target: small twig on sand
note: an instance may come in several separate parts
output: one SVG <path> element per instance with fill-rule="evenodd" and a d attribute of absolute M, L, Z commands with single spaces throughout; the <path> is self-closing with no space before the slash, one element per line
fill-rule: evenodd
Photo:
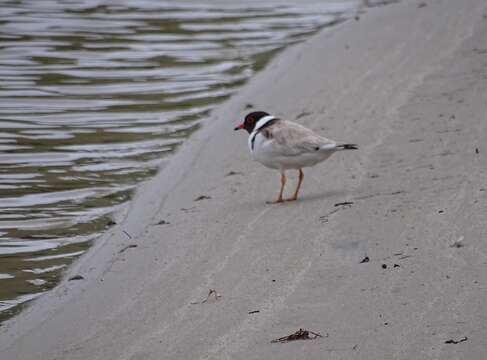
<path fill-rule="evenodd" d="M 132 237 L 127 231 L 123 230 L 122 232 L 130 239 L 132 239 Z"/>
<path fill-rule="evenodd" d="M 456 344 L 467 341 L 468 339 L 469 338 L 465 336 L 463 337 L 458 340 L 451 339 L 446 341 L 445 340 L 445 344 Z"/>
<path fill-rule="evenodd" d="M 215 301 L 219 300 L 222 296 L 223 295 L 218 294 L 216 290 L 210 288 L 207 296 L 204 300 L 196 302 L 192 302 L 191 304 L 203 304 L 211 301 Z"/>
<path fill-rule="evenodd" d="M 126 251 L 127 249 L 131 248 L 135 248 L 139 245 L 135 244 L 130 244 L 124 247 L 120 250 L 119 249 L 119 253 L 122 253 Z"/>
<path fill-rule="evenodd" d="M 67 280 L 69 281 L 78 280 L 83 280 L 84 278 L 84 277 L 80 275 L 76 275 L 71 277 Z"/>
<path fill-rule="evenodd" d="M 344 201 L 346 202 L 341 202 L 334 204 L 335 207 L 342 206 L 349 206 L 353 205 L 353 202 L 349 201 Z"/>
<path fill-rule="evenodd" d="M 311 340 L 315 339 L 319 337 L 323 337 L 321 334 L 311 331 L 300 328 L 299 330 L 294 333 L 287 336 L 272 340 L 271 343 L 284 343 L 292 341 L 301 340 Z"/>
<path fill-rule="evenodd" d="M 195 202 L 198 201 L 204 200 L 211 199 L 211 197 L 206 195 L 201 195 L 194 199 Z"/>

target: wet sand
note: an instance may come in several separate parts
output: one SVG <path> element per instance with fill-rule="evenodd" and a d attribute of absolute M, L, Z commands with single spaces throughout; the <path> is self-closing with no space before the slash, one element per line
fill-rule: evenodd
<path fill-rule="evenodd" d="M 283 52 L 242 90 L 214 112 L 213 119 L 189 140 L 157 177 L 143 186 L 120 223 L 71 268 L 64 283 L 0 328 L 1 359 L 351 359 L 482 359 L 487 349 L 487 263 L 486 258 L 487 154 L 487 6 L 484 1 L 431 0 L 424 2 L 410 1 L 375 9 Z M 246 146 L 247 136 L 232 130 L 251 106 L 303 123 L 331 138 L 360 144 L 360 151 L 340 153 L 315 168 L 305 170 L 301 201 L 274 206 L 264 204 L 277 195 L 278 175 L 251 161 Z M 269 342 L 304 327 L 324 335 L 319 339 L 282 344 Z M 201 304 L 212 288 L 222 297 Z M 76 275 L 84 276 L 82 280 L 66 280 Z M 353 204 L 334 206 L 345 201 Z"/>

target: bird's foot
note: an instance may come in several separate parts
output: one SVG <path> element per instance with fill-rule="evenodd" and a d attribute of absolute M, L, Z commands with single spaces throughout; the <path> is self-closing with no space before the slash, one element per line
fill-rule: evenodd
<path fill-rule="evenodd" d="M 284 203 L 285 201 L 284 199 L 280 198 L 276 199 L 278 200 L 272 201 L 267 201 L 266 204 L 275 204 Z"/>
<path fill-rule="evenodd" d="M 291 198 L 285 199 L 286 202 L 295 201 L 297 200 L 297 197 L 293 197 Z"/>

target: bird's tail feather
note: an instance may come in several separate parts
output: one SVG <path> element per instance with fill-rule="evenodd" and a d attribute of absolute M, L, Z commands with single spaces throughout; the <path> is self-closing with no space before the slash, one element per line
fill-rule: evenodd
<path fill-rule="evenodd" d="M 336 149 L 339 150 L 358 150 L 358 145 L 354 144 L 340 144 L 342 145 L 337 145 Z"/>

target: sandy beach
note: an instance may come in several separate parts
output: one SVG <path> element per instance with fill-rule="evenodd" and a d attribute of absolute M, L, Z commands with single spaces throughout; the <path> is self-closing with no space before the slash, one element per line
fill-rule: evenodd
<path fill-rule="evenodd" d="M 358 18 L 324 30 L 299 45 L 288 48 L 212 115 L 212 119 L 193 135 L 154 179 L 142 185 L 126 214 L 121 214 L 116 226 L 71 267 L 63 283 L 0 328 L 0 352 L 2 360 L 107 359 L 134 360 L 175 359 L 483 359 L 487 350 L 487 219 L 487 4 L 481 0 L 415 0 L 371 9 Z M 330 138 L 359 144 L 360 151 L 338 153 L 326 162 L 306 171 L 300 201 L 268 206 L 265 201 L 274 199 L 278 190 L 278 174 L 251 161 L 245 134 L 232 131 L 250 108 L 264 110 L 305 125 Z M 301 327 L 324 335 L 314 340 L 274 343 L 270 341 L 293 333 Z M 202 302 L 212 288 L 222 297 Z M 66 280 L 80 274 L 83 280 Z"/>

